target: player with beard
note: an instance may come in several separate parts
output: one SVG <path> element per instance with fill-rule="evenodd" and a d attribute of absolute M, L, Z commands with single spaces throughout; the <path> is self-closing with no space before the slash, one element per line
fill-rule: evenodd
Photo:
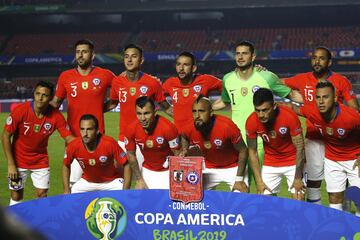
<path fill-rule="evenodd" d="M 316 105 L 312 104 L 307 104 L 300 108 L 296 106 L 293 107 L 297 113 L 307 118 L 312 122 L 316 129 L 320 133 L 325 144 L 324 176 L 326 184 L 326 188 L 329 195 L 329 206 L 339 210 L 343 210 L 344 193 L 347 181 L 352 186 L 360 187 L 360 114 L 353 109 L 338 103 L 336 97 L 336 91 L 331 82 L 327 81 L 325 82 L 319 82 L 316 86 L 315 97 Z M 356 215 L 360 217 L 360 210 L 358 205 Z"/>
<path fill-rule="evenodd" d="M 137 120 L 128 125 L 125 134 L 125 140 L 129 161 L 133 163 L 137 166 L 137 155 L 135 154 L 136 146 L 139 146 L 143 156 L 144 156 L 143 167 L 141 170 L 142 176 L 135 174 L 136 179 L 144 178 L 145 182 L 139 182 L 139 188 L 160 189 L 169 189 L 169 174 L 167 156 L 174 155 L 178 155 L 181 153 L 180 148 L 178 132 L 174 124 L 165 118 L 157 115 L 156 114 L 154 101 L 149 96 L 142 96 L 137 99 L 135 103 L 136 114 Z"/>
<path fill-rule="evenodd" d="M 270 89 L 278 96 L 283 98 L 287 97 L 297 102 L 302 100 L 300 95 L 280 82 L 278 76 L 269 71 L 258 71 L 254 66 L 254 61 L 256 57 L 254 45 L 250 42 L 246 41 L 242 41 L 235 47 L 235 55 L 236 69 L 233 71 L 225 75 L 222 82 L 223 86 L 222 95 L 221 97 L 222 101 L 213 104 L 213 109 L 218 110 L 230 105 L 232 110 L 232 119 L 239 128 L 242 134 L 243 139 L 246 139 L 245 130 L 245 124 L 248 117 L 254 110 L 254 107 L 252 103 L 253 99 L 253 94 L 260 88 L 266 88 Z M 264 151 L 263 150 L 263 144 L 261 138 L 258 138 L 258 153 L 261 163 L 263 162 Z"/>
<path fill-rule="evenodd" d="M 294 199 L 303 200 L 305 187 L 302 180 L 303 172 L 303 167 L 305 162 L 304 143 L 302 133 L 301 124 L 296 113 L 286 106 L 278 106 L 274 102 L 274 97 L 270 89 L 265 88 L 261 88 L 254 93 L 253 99 L 253 103 L 255 110 L 248 118 L 246 124 L 246 131 L 250 163 L 253 170 L 257 188 L 257 192 L 261 194 L 277 194 L 280 190 L 282 177 L 286 176 L 289 189 Z M 257 152 L 257 136 L 263 138 L 265 155 L 264 160 L 264 164 L 260 172 L 259 158 Z"/>
<path fill-rule="evenodd" d="M 189 149 L 189 145 L 193 148 L 198 147 L 205 158 L 205 162 L 206 170 L 203 171 L 204 189 L 215 189 L 220 182 L 226 182 L 230 187 L 234 191 L 248 192 L 247 182 L 244 178 L 244 172 L 248 155 L 247 148 L 241 136 L 240 130 L 230 119 L 223 116 L 213 114 L 210 100 L 201 94 L 194 102 L 192 107 L 193 121 L 181 127 L 182 143 L 184 149 Z"/>
<path fill-rule="evenodd" d="M 98 119 L 100 132 L 104 134 L 104 118 L 103 114 L 104 108 L 104 102 L 106 98 L 107 89 L 111 87 L 112 80 L 115 76 L 111 71 L 93 65 L 93 61 L 95 57 L 94 46 L 92 42 L 88 40 L 80 40 L 75 43 L 75 58 L 77 66 L 74 68 L 61 73 L 58 80 L 56 92 L 52 102 L 51 103 L 55 108 L 59 108 L 65 98 L 67 98 L 68 104 L 68 109 L 67 120 L 72 134 L 78 137 L 80 136 L 79 122 L 82 115 L 87 114 L 92 114 Z M 82 171 L 77 161 L 74 161 L 72 165 L 70 182 L 73 183 L 81 179 Z"/>
<path fill-rule="evenodd" d="M 216 91 L 221 92 L 222 88 L 222 84 L 221 80 L 211 75 L 205 74 L 195 74 L 197 68 L 195 56 L 189 52 L 181 52 L 176 59 L 176 67 L 177 77 L 171 77 L 166 80 L 165 81 L 162 86 L 166 95 L 172 98 L 174 124 L 180 130 L 183 125 L 192 122 L 192 105 L 195 99 L 201 94 L 207 97 L 211 91 Z"/>
<path fill-rule="evenodd" d="M 311 56 L 311 60 L 312 72 L 302 73 L 292 77 L 282 80 L 285 84 L 291 88 L 299 91 L 303 98 L 305 105 L 316 105 L 315 96 L 316 85 L 320 82 L 331 82 L 334 86 L 336 90 L 337 102 L 342 103 L 345 101 L 348 106 L 358 111 L 359 109 L 359 105 L 357 101 L 356 95 L 352 90 L 351 82 L 344 76 L 330 70 L 332 62 L 331 52 L 326 47 L 320 46 L 314 50 Z M 305 172 L 307 175 L 307 188 L 308 192 L 307 197 L 307 201 L 312 202 L 317 204 L 321 204 L 321 193 L 320 191 L 321 183 L 324 177 L 324 149 L 325 147 L 320 135 L 311 122 L 307 120 L 306 123 L 307 127 L 305 149 L 306 157 L 307 161 L 305 167 Z"/>

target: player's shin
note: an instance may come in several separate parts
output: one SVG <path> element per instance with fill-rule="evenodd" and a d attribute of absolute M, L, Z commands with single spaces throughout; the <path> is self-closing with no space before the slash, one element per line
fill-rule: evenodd
<path fill-rule="evenodd" d="M 307 202 L 311 202 L 312 203 L 321 205 L 321 193 L 320 188 L 314 188 L 308 187 L 307 190 Z"/>

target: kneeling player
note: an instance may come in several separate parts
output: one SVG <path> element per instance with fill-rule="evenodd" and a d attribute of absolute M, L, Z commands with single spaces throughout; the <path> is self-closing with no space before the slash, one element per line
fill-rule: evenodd
<path fill-rule="evenodd" d="M 70 177 L 70 164 L 76 159 L 83 170 L 83 176 L 71 187 L 71 193 L 75 193 L 102 190 L 116 190 L 129 189 L 131 184 L 131 172 L 129 164 L 127 162 L 126 153 L 120 148 L 115 140 L 110 137 L 103 135 L 99 132 L 98 120 L 92 115 L 86 114 L 81 117 L 80 122 L 80 131 L 81 137 L 78 137 L 67 146 L 63 167 L 63 175 L 64 193 L 66 194 L 70 193 L 69 179 Z M 124 179 L 117 170 L 115 164 L 118 164 L 124 167 Z"/>
<path fill-rule="evenodd" d="M 280 190 L 282 176 L 286 176 L 288 185 L 294 199 L 303 200 L 305 187 L 302 180 L 302 175 L 304 163 L 304 145 L 300 121 L 295 113 L 290 109 L 284 106 L 277 106 L 274 102 L 274 98 L 272 92 L 267 89 L 261 88 L 254 93 L 253 100 L 255 111 L 248 118 L 246 123 L 247 139 L 249 152 L 250 162 L 254 172 L 256 183 L 258 193 L 271 194 L 277 194 Z M 259 160 L 257 154 L 257 143 L 256 139 L 258 135 L 262 137 L 264 144 L 265 155 L 264 160 L 264 165 L 260 174 Z"/>

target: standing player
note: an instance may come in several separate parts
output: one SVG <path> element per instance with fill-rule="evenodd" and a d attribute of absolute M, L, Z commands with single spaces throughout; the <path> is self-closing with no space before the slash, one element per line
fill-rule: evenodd
<path fill-rule="evenodd" d="M 69 182 L 70 172 L 70 165 L 75 158 L 79 163 L 83 170 L 83 176 L 71 187 L 71 193 L 77 193 L 89 191 L 106 190 L 116 190 L 129 189 L 131 184 L 131 171 L 128 163 L 127 162 L 126 153 L 122 150 L 114 139 L 108 136 L 102 135 L 99 130 L 98 121 L 93 115 L 88 114 L 81 116 L 80 123 L 80 131 L 81 137 L 77 138 L 68 145 L 66 149 L 66 153 L 63 166 L 63 175 L 64 193 L 66 194 L 70 193 L 70 186 Z M 120 175 L 115 166 L 115 162 L 121 166 L 124 166 L 124 178 Z M 138 173 L 141 170 L 137 169 Z"/>
<path fill-rule="evenodd" d="M 64 99 L 67 98 L 68 104 L 68 112 L 67 119 L 70 126 L 70 129 L 73 135 L 79 137 L 80 133 L 79 125 L 80 117 L 85 114 L 93 114 L 99 121 L 99 129 L 101 133 L 104 133 L 104 119 L 103 114 L 105 97 L 106 99 L 107 89 L 111 87 L 111 82 L 115 75 L 110 71 L 93 65 L 93 61 L 95 57 L 94 46 L 92 42 L 88 40 L 80 40 L 75 43 L 75 59 L 77 64 L 76 68 L 65 71 L 61 74 L 58 80 L 55 96 L 51 104 L 56 108 L 59 108 Z M 70 181 L 73 183 L 79 180 L 83 171 L 76 160 L 72 165 Z"/>
<path fill-rule="evenodd" d="M 321 134 L 325 144 L 325 150 L 324 173 L 327 191 L 329 195 L 329 207 L 342 210 L 345 191 L 347 180 L 351 186 L 360 187 L 360 114 L 353 109 L 336 102 L 336 91 L 333 85 L 328 81 L 326 82 L 319 82 L 316 86 L 315 98 L 317 107 L 310 103 L 301 108 L 294 106 L 297 113 L 307 118 L 313 123 L 315 127 Z M 358 205 L 356 215 L 360 217 L 360 210 Z"/>
<path fill-rule="evenodd" d="M 142 172 L 142 175 L 148 188 L 153 189 L 169 189 L 169 174 L 167 156 L 180 154 L 179 147 L 180 149 L 178 132 L 175 126 L 170 121 L 163 117 L 156 115 L 154 102 L 150 97 L 142 96 L 136 100 L 136 113 L 138 120 L 127 126 L 126 136 L 125 140 L 129 161 L 137 162 L 135 153 L 136 145 L 140 146 L 140 149 L 144 157 Z M 136 176 L 136 178 L 140 178 L 142 176 Z"/>
<path fill-rule="evenodd" d="M 348 106 L 358 111 L 359 107 L 356 96 L 352 90 L 351 84 L 347 78 L 334 72 L 329 69 L 332 63 L 331 58 L 331 52 L 325 47 L 317 47 L 312 54 L 311 58 L 312 72 L 303 73 L 287 79 L 282 80 L 285 84 L 291 88 L 299 91 L 303 98 L 305 104 L 316 105 L 315 100 L 316 83 L 329 81 L 333 84 L 336 90 L 337 102 L 342 104 L 344 100 Z M 307 161 L 305 167 L 305 171 L 307 175 L 307 188 L 308 192 L 307 197 L 307 201 L 312 202 L 317 204 L 321 204 L 321 195 L 320 191 L 321 183 L 324 177 L 324 143 L 321 141 L 321 137 L 311 122 L 307 120 L 306 124 L 307 126 L 305 149 L 306 157 Z"/>
<path fill-rule="evenodd" d="M 73 138 L 68 128 L 65 120 L 60 112 L 48 105 L 52 98 L 54 89 L 52 84 L 47 82 L 41 81 L 35 86 L 33 103 L 29 102 L 23 103 L 15 108 L 7 119 L 2 136 L 2 142 L 5 155 L 8 162 L 8 170 L 9 186 L 11 193 L 10 206 L 19 203 L 23 198 L 24 187 L 28 172 L 30 171 L 37 198 L 46 197 L 48 192 L 50 176 L 49 161 L 47 150 L 48 140 L 51 134 L 57 129 L 62 137 L 64 138 L 66 143 L 70 142 Z"/>
<path fill-rule="evenodd" d="M 253 65 L 256 57 L 254 46 L 253 44 L 247 41 L 243 41 L 236 46 L 235 59 L 236 65 L 237 65 L 235 70 L 225 75 L 222 82 L 223 86 L 222 95 L 221 97 L 222 101 L 214 104 L 212 109 L 217 110 L 231 104 L 232 114 L 232 119 L 239 128 L 242 133 L 244 139 L 246 138 L 245 133 L 245 123 L 250 114 L 254 111 L 254 107 L 252 103 L 253 99 L 253 95 L 256 90 L 260 88 L 267 88 L 272 90 L 277 95 L 283 98 L 288 97 L 295 101 L 301 101 L 301 97 L 289 88 L 279 82 L 279 78 L 273 73 L 269 71 L 257 71 Z M 262 164 L 264 155 L 263 144 L 261 138 L 258 138 L 258 154 Z"/>
<path fill-rule="evenodd" d="M 221 92 L 222 88 L 222 84 L 221 80 L 213 76 L 205 74 L 201 75 L 194 75 L 197 69 L 195 56 L 189 52 L 183 52 L 176 58 L 176 71 L 178 76 L 167 79 L 162 85 L 164 90 L 165 94 L 171 97 L 173 106 L 173 111 L 174 123 L 179 130 L 183 125 L 193 121 L 191 111 L 194 100 L 201 94 L 208 97 L 210 91 L 217 91 Z"/>
<path fill-rule="evenodd" d="M 156 78 L 148 74 L 141 72 L 141 66 L 144 61 L 142 48 L 133 44 L 129 44 L 124 49 L 124 59 L 125 73 L 120 75 L 113 80 L 110 95 L 110 100 L 106 107 L 107 111 L 116 107 L 119 102 L 120 104 L 120 113 L 119 132 L 118 143 L 125 151 L 125 146 L 124 137 L 125 131 L 129 124 L 136 121 L 135 104 L 136 99 L 141 96 L 148 96 L 155 101 L 162 104 L 163 108 L 168 108 L 170 106 L 166 103 L 159 79 Z M 143 157 L 139 148 L 136 149 L 136 155 L 140 165 L 143 161 Z"/>
<path fill-rule="evenodd" d="M 275 194 L 279 192 L 281 184 L 282 177 L 286 176 L 288 185 L 294 199 L 303 200 L 305 187 L 302 180 L 303 167 L 305 160 L 304 145 L 302 133 L 301 124 L 296 113 L 289 108 L 284 106 L 277 106 L 274 102 L 274 97 L 270 89 L 261 88 L 254 93 L 253 102 L 255 110 L 248 118 L 246 122 L 246 130 L 249 153 L 250 163 L 254 172 L 258 193 L 271 194 Z M 260 167 L 257 152 L 257 135 L 263 139 L 265 152 L 264 163 L 260 174 Z"/>
<path fill-rule="evenodd" d="M 244 192 L 248 192 L 248 188 L 244 179 L 244 172 L 248 155 L 247 148 L 241 136 L 240 130 L 229 118 L 218 115 L 213 115 L 211 103 L 209 99 L 201 95 L 193 103 L 192 111 L 194 120 L 181 128 L 183 148 L 188 148 L 189 144 L 200 148 L 205 158 L 206 169 L 203 173 L 205 189 L 214 189 L 219 183 L 224 181 L 229 185 L 231 189 Z"/>

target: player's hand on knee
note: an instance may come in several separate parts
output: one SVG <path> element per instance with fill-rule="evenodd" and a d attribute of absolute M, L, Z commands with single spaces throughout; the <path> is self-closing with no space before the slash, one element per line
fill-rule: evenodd
<path fill-rule="evenodd" d="M 262 181 L 260 182 L 259 182 L 256 184 L 257 188 L 257 193 L 260 194 L 264 194 L 265 190 L 268 190 L 271 194 L 272 192 L 272 190 Z"/>
<path fill-rule="evenodd" d="M 8 178 L 10 178 L 12 180 L 17 180 L 19 176 L 17 169 L 15 165 L 8 165 Z"/>
<path fill-rule="evenodd" d="M 305 195 L 306 190 L 306 186 L 305 186 L 303 181 L 301 180 L 303 179 L 294 179 L 294 181 L 290 189 L 295 189 L 295 199 L 299 200 L 303 200 Z"/>
<path fill-rule="evenodd" d="M 235 182 L 235 183 L 232 190 L 234 192 L 240 192 L 249 193 L 249 190 L 245 182 L 243 181 L 237 181 L 239 182 Z"/>

